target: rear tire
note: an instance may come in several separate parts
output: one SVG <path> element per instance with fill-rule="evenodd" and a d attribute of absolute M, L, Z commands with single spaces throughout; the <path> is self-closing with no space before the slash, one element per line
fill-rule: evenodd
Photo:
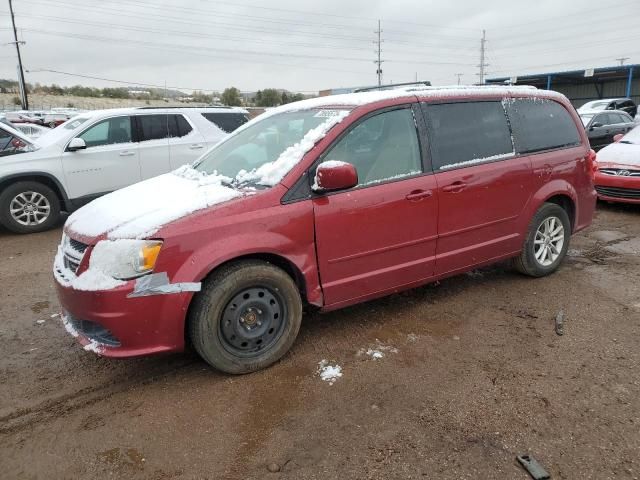
<path fill-rule="evenodd" d="M 60 218 L 60 201 L 56 193 L 49 187 L 41 183 L 33 181 L 21 181 L 8 186 L 0 193 L 0 224 L 14 233 L 22 234 L 35 233 L 51 229 L 57 224 Z"/>
<path fill-rule="evenodd" d="M 557 204 L 549 203 L 544 203 L 536 213 L 531 221 L 521 254 L 513 262 L 515 269 L 526 275 L 534 277 L 541 277 L 553 273 L 559 266 L 566 255 L 569 244 L 571 232 L 571 223 L 567 212 Z"/>
<path fill-rule="evenodd" d="M 205 281 L 201 292 L 194 298 L 189 317 L 189 335 L 195 349 L 204 360 L 216 369 L 232 374 L 243 374 L 262 369 L 274 363 L 288 352 L 298 334 L 302 316 L 302 302 L 297 286 L 287 273 L 267 262 L 247 260 L 225 266 L 218 270 Z"/>

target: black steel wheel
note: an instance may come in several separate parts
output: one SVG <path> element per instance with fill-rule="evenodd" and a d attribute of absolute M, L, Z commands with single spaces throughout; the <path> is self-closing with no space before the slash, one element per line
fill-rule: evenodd
<path fill-rule="evenodd" d="M 214 367 L 225 372 L 235 374 L 249 373 L 266 367 L 277 361 L 290 349 L 299 331 L 302 315 L 302 301 L 296 284 L 285 271 L 269 263 L 255 260 L 246 260 L 221 267 L 204 282 L 202 290 L 193 300 L 189 316 L 189 335 L 196 350 L 204 360 Z"/>
<path fill-rule="evenodd" d="M 254 357 L 260 354 L 262 350 L 270 348 L 278 339 L 282 333 L 287 314 L 286 303 L 278 292 L 259 286 L 254 286 L 240 291 L 227 305 L 222 314 L 222 320 L 219 325 L 219 335 L 224 348 L 232 354 L 243 357 Z"/>

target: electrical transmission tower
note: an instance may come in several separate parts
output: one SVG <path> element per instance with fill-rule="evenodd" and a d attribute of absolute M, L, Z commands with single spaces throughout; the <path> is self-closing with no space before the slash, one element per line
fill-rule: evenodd
<path fill-rule="evenodd" d="M 486 31 L 482 29 L 482 37 L 480 41 L 480 64 L 478 65 L 479 69 L 479 73 L 478 74 L 479 78 L 479 82 L 481 85 L 485 83 L 486 67 L 489 66 L 486 62 Z"/>
<path fill-rule="evenodd" d="M 631 57 L 622 57 L 620 58 L 619 58 L 614 59 L 620 62 L 620 66 L 622 66 L 624 65 L 624 61 L 629 59 Z"/>
<path fill-rule="evenodd" d="M 373 61 L 377 66 L 376 72 L 378 80 L 378 86 L 382 85 L 382 63 L 385 61 L 381 59 L 382 49 L 381 47 L 383 42 L 381 35 L 382 33 L 381 25 L 381 21 L 378 19 L 378 29 L 374 32 L 377 36 L 377 40 L 374 40 L 374 43 L 377 47 L 377 59 Z"/>

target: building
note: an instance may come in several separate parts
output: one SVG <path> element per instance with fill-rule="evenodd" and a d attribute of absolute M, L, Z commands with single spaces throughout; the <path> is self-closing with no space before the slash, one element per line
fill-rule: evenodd
<path fill-rule="evenodd" d="M 566 95 L 577 108 L 588 101 L 605 98 L 629 97 L 633 99 L 636 104 L 640 103 L 640 64 L 627 65 L 558 72 L 553 72 L 519 76 L 491 78 L 486 80 L 486 84 L 498 84 L 531 85 L 538 88 L 557 91 Z"/>

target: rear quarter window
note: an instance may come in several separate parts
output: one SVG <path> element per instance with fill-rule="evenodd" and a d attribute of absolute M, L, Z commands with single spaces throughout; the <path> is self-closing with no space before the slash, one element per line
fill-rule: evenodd
<path fill-rule="evenodd" d="M 243 113 L 237 113 L 227 112 L 221 113 L 202 113 L 202 116 L 222 130 L 227 133 L 231 133 L 248 121 L 247 115 Z"/>
<path fill-rule="evenodd" d="M 581 139 L 578 128 L 568 111 L 559 103 L 548 99 L 532 98 L 524 99 L 509 99 L 504 102 L 508 111 L 514 136 L 514 142 L 518 153 L 532 153 L 546 150 L 580 145 Z"/>

